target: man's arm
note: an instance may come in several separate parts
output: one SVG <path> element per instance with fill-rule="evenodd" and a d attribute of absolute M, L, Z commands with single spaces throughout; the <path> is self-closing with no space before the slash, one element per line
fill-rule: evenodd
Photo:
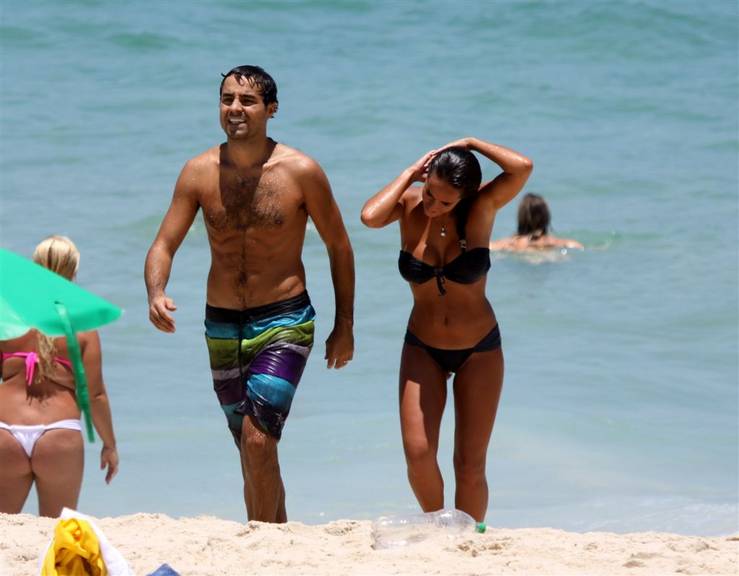
<path fill-rule="evenodd" d="M 334 327 L 326 342 L 326 359 L 328 368 L 342 368 L 352 359 L 354 350 L 353 333 L 353 311 L 355 282 L 353 250 L 338 207 L 332 194 L 328 179 L 319 165 L 310 159 L 301 161 L 301 182 L 305 196 L 306 209 L 326 247 L 328 252 L 335 297 L 335 316 Z"/>
<path fill-rule="evenodd" d="M 197 172 L 192 159 L 184 166 L 177 181 L 170 206 L 163 220 L 158 233 L 147 254 L 145 265 L 145 279 L 149 304 L 149 317 L 154 326 L 165 332 L 175 332 L 175 322 L 170 312 L 176 310 L 174 302 L 166 296 L 165 290 L 170 274 L 174 256 L 191 225 L 199 207 L 197 196 Z"/>

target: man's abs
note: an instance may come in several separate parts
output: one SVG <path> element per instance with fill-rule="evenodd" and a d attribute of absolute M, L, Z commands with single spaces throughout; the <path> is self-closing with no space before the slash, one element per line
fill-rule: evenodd
<path fill-rule="evenodd" d="M 246 258 L 244 261 L 214 258 L 208 275 L 207 292 L 207 302 L 210 306 L 239 310 L 267 304 L 293 297 L 303 292 L 306 287 L 305 274 L 302 262 L 299 257 L 286 259 L 284 255 L 280 257 L 268 258 Z"/>
<path fill-rule="evenodd" d="M 212 186 L 199 198 L 211 251 L 211 266 L 208 278 L 207 301 L 211 306 L 234 309 L 243 309 L 266 304 L 292 297 L 305 290 L 305 274 L 301 258 L 308 217 L 300 186 L 290 173 L 288 164 L 273 158 L 253 180 L 238 175 L 235 170 L 221 167 L 213 176 Z"/>

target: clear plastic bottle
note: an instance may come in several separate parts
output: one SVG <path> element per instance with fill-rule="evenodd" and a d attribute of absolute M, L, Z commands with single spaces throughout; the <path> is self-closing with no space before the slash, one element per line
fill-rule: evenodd
<path fill-rule="evenodd" d="M 382 549 L 400 547 L 422 541 L 431 536 L 443 532 L 449 535 L 478 532 L 479 533 L 485 532 L 486 527 L 483 522 L 478 523 L 469 515 L 462 511 L 454 509 L 444 509 L 433 512 L 425 513 L 419 512 L 415 513 L 382 517 L 372 523 L 373 549 Z"/>

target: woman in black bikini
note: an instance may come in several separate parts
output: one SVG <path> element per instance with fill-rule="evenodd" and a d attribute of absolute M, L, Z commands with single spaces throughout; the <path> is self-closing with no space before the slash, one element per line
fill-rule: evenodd
<path fill-rule="evenodd" d="M 440 425 L 447 395 L 446 379 L 454 371 L 455 431 L 454 463 L 456 482 L 455 507 L 468 513 L 478 521 L 483 521 L 488 506 L 488 490 L 485 472 L 487 448 L 492 431 L 503 382 L 503 357 L 496 318 L 485 294 L 485 278 L 490 267 L 489 242 L 496 213 L 521 190 L 532 170 L 532 160 L 510 149 L 474 138 L 464 138 L 427 153 L 369 200 L 363 208 L 361 218 L 366 226 L 379 228 L 399 219 L 402 245 L 398 263 L 401 274 L 410 284 L 414 300 L 402 353 L 400 371 L 400 406 L 401 428 L 410 484 L 423 510 L 432 511 L 444 508 L 443 481 L 437 461 Z M 493 180 L 481 186 L 481 166 L 472 151 L 479 153 L 498 165 L 504 171 Z"/>

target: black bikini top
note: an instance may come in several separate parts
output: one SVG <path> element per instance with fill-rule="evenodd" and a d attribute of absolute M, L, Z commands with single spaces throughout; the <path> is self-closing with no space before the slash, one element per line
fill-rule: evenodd
<path fill-rule="evenodd" d="M 398 266 L 401 275 L 406 281 L 417 284 L 422 284 L 435 277 L 437 282 L 437 286 L 441 295 L 447 294 L 444 286 L 446 278 L 455 283 L 468 284 L 474 283 L 488 272 L 491 266 L 489 249 L 484 247 L 473 248 L 467 252 L 465 245 L 465 240 L 461 240 L 462 253 L 454 259 L 441 267 L 435 267 L 414 257 L 410 252 L 401 250 L 399 255 Z"/>

